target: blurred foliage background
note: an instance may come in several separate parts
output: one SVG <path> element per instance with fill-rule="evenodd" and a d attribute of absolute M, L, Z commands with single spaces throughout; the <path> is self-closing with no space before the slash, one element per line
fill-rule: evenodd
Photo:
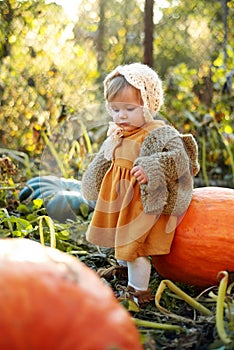
<path fill-rule="evenodd" d="M 161 116 L 165 118 L 183 133 L 192 132 L 198 141 L 201 169 L 197 180 L 206 185 L 213 184 L 232 186 L 234 182 L 234 110 L 233 87 L 234 63 L 234 0 L 196 0 L 192 1 L 166 0 L 145 1 L 141 0 L 81 0 L 72 18 L 67 15 L 63 7 L 55 3 L 43 0 L 0 0 L 0 135 L 0 154 L 8 154 L 20 162 L 27 171 L 25 176 L 31 176 L 37 173 L 42 164 L 50 164 L 47 173 L 59 175 L 55 170 L 56 166 L 64 177 L 81 176 L 86 163 L 86 155 L 97 150 L 105 134 L 106 116 L 103 97 L 103 80 L 106 74 L 117 65 L 138 61 L 144 63 L 145 33 L 145 12 L 148 5 L 153 5 L 153 31 L 152 46 L 153 67 L 163 79 L 165 94 L 165 104 L 161 111 Z"/>

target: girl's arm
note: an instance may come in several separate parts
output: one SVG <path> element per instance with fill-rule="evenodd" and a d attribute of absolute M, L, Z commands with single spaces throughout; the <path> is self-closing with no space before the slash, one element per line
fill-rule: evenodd
<path fill-rule="evenodd" d="M 192 197 L 193 181 L 193 177 L 199 170 L 197 145 L 192 135 L 186 135 L 186 139 L 172 127 L 167 126 L 155 130 L 149 134 L 143 143 L 139 157 L 135 161 L 134 165 L 141 165 L 148 177 L 148 184 L 140 184 L 143 205 L 146 213 L 151 213 L 180 215 L 187 209 Z"/>
<path fill-rule="evenodd" d="M 179 134 L 176 129 L 168 126 L 157 129 L 149 134 L 145 140 L 142 146 L 140 155 L 133 164 L 135 165 L 142 166 L 148 177 L 148 186 L 153 189 L 166 183 L 172 181 L 176 181 L 186 173 L 190 173 L 193 177 L 199 170 L 199 166 L 197 158 L 198 154 L 197 144 L 192 135 L 188 135 L 184 136 Z"/>
<path fill-rule="evenodd" d="M 87 169 L 82 178 L 81 187 L 82 193 L 86 199 L 91 200 L 97 200 L 103 178 L 105 174 L 109 168 L 111 164 L 111 161 L 107 160 L 104 156 L 104 150 L 102 147 L 93 160 L 89 165 Z"/>

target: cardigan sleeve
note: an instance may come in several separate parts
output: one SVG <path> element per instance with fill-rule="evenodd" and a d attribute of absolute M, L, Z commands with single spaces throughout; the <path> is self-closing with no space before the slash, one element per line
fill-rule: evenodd
<path fill-rule="evenodd" d="M 147 184 L 140 185 L 143 205 L 146 212 L 150 213 L 154 212 L 161 213 L 179 215 L 185 211 L 191 200 L 193 184 L 192 176 L 199 170 L 199 166 L 196 153 L 191 161 L 191 155 L 188 151 L 184 141 L 192 142 L 189 137 L 193 135 L 187 135 L 186 140 L 183 139 L 176 129 L 170 126 L 167 126 L 156 129 L 148 135 L 142 145 L 140 155 L 136 160 L 134 165 L 141 165 L 147 174 L 149 180 Z M 197 152 L 196 143 L 194 139 L 194 152 Z M 189 152 L 192 152 L 191 147 Z"/>
<path fill-rule="evenodd" d="M 97 200 L 103 178 L 105 174 L 109 168 L 111 164 L 111 161 L 106 159 L 104 156 L 104 147 L 102 147 L 88 167 L 82 178 L 81 185 L 81 189 L 82 193 L 86 199 L 91 200 Z"/>
<path fill-rule="evenodd" d="M 179 133 L 172 127 L 167 126 L 155 130 L 148 135 L 142 145 L 140 155 L 135 161 L 134 165 L 141 165 L 147 174 L 149 179 L 148 186 L 153 189 L 156 187 L 160 186 L 166 181 L 171 180 L 175 181 L 185 173 L 189 168 L 190 161 L 182 140 Z"/>

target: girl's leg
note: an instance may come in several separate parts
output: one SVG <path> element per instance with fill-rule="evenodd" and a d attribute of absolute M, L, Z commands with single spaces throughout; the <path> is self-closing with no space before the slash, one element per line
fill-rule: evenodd
<path fill-rule="evenodd" d="M 135 261 L 129 262 L 127 262 L 128 270 L 128 285 L 133 288 L 137 291 L 146 291 L 148 288 L 150 279 L 151 269 L 151 264 L 148 258 L 146 257 L 139 257 L 134 260 Z"/>

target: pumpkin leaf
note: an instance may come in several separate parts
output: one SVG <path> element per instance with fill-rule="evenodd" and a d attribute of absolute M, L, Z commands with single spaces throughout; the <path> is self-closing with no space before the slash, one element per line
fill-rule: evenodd
<path fill-rule="evenodd" d="M 58 238 L 59 239 L 64 240 L 68 240 L 70 236 L 69 232 L 66 230 L 61 230 L 63 231 L 58 231 L 56 234 Z"/>
<path fill-rule="evenodd" d="M 15 222 L 17 227 L 21 232 L 25 232 L 29 233 L 33 228 L 29 221 L 26 220 L 22 218 L 14 218 L 13 222 Z"/>
<path fill-rule="evenodd" d="M 12 233 L 12 236 L 15 237 L 23 237 L 26 235 L 22 234 L 22 231 L 16 230 L 15 229 Z"/>
<path fill-rule="evenodd" d="M 43 203 L 43 199 L 34 199 L 33 202 L 33 209 L 36 210 L 40 209 L 42 207 Z"/>
<path fill-rule="evenodd" d="M 26 214 L 30 212 L 28 206 L 24 204 L 19 204 L 17 208 L 18 212 L 22 214 Z"/>
<path fill-rule="evenodd" d="M 18 218 L 13 216 L 8 217 L 4 218 L 2 222 L 3 222 L 7 223 L 9 228 L 13 235 L 19 237 L 23 237 L 30 233 L 33 229 L 33 227 L 29 221 L 22 218 Z M 16 227 L 16 231 L 15 229 Z"/>

